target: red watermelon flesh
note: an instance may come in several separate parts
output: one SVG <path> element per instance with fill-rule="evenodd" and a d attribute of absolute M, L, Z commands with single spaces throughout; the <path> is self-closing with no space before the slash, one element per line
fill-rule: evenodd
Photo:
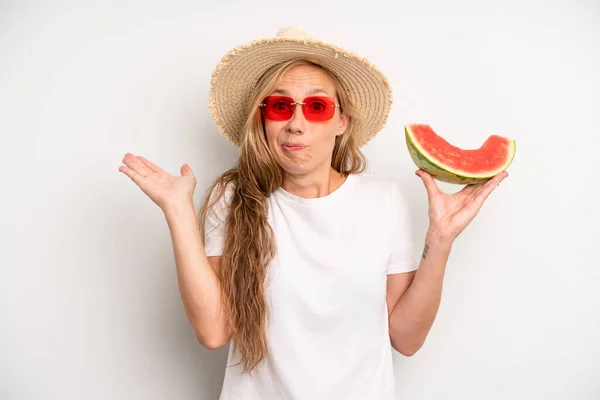
<path fill-rule="evenodd" d="M 406 141 L 411 156 L 418 167 L 426 171 L 439 180 L 451 183 L 476 183 L 487 180 L 506 169 L 511 163 L 514 157 L 516 146 L 515 140 L 497 135 L 490 135 L 479 149 L 462 149 L 453 145 L 437 134 L 428 124 L 410 124 L 405 126 Z"/>

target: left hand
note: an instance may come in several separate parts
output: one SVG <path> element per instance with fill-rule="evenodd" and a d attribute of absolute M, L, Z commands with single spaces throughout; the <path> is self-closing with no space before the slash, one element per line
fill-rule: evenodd
<path fill-rule="evenodd" d="M 433 177 L 428 173 L 422 170 L 417 170 L 416 174 L 422 179 L 428 194 L 430 227 L 439 236 L 451 242 L 462 232 L 478 213 L 484 202 L 491 193 L 508 174 L 506 171 L 500 173 L 488 181 L 476 184 L 469 184 L 455 194 L 447 194 L 441 191 L 437 185 Z"/>

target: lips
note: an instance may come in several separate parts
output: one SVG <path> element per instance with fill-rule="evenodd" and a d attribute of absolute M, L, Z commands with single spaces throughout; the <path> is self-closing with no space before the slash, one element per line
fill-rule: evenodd
<path fill-rule="evenodd" d="M 300 144 L 288 143 L 284 143 L 282 146 L 284 150 L 291 151 L 295 151 L 300 150 L 306 147 L 305 145 Z"/>

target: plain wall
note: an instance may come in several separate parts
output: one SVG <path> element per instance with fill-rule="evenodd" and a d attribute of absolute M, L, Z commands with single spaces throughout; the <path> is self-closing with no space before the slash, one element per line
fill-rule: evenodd
<path fill-rule="evenodd" d="M 227 350 L 208 351 L 199 345 L 187 321 L 180 300 L 169 233 L 162 213 L 118 168 L 125 152 L 143 155 L 175 175 L 183 163 L 189 163 L 199 180 L 194 200 L 197 208 L 208 183 L 235 162 L 237 150 L 218 134 L 207 107 L 210 74 L 227 50 L 250 40 L 274 36 L 279 27 L 296 26 L 327 42 L 334 42 L 369 58 L 391 79 L 395 101 L 387 126 L 365 149 L 372 171 L 399 174 L 411 201 L 417 241 L 427 230 L 427 196 L 403 141 L 404 123 L 426 122 L 453 144 L 476 149 L 492 133 L 517 139 L 517 151 L 509 176 L 487 201 L 477 217 L 455 243 L 448 264 L 441 309 L 424 347 L 410 359 L 395 353 L 398 399 L 503 399 L 600 400 L 600 229 L 597 162 L 600 131 L 600 3 L 596 1 L 449 1 L 353 2 L 341 0 L 281 2 L 30 1 L 0 1 L 0 196 L 2 215 L 0 274 L 0 398 L 4 400 L 39 399 L 217 399 L 221 387 Z M 443 190 L 453 192 L 459 187 L 440 183 Z"/>

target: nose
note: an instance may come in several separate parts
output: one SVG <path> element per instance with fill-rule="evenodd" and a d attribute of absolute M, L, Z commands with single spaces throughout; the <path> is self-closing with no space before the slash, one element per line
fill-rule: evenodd
<path fill-rule="evenodd" d="M 301 134 L 305 132 L 307 122 L 305 118 L 300 104 L 296 104 L 295 106 L 294 112 L 292 116 L 288 121 L 287 128 L 288 131 L 294 134 Z"/>

